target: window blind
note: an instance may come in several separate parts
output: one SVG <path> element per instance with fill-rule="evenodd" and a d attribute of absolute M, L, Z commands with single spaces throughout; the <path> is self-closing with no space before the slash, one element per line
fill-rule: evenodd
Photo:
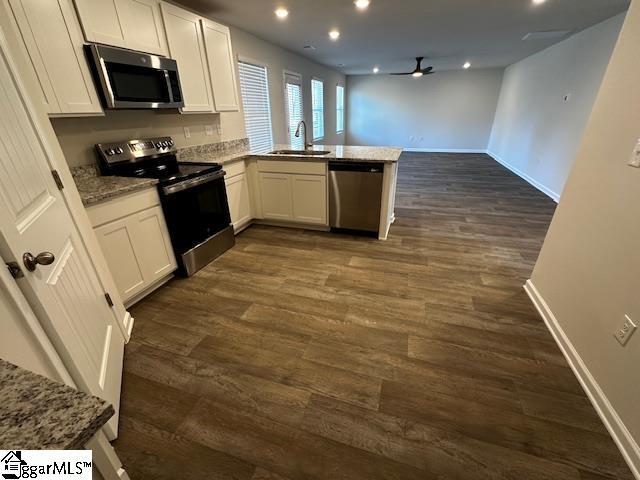
<path fill-rule="evenodd" d="M 338 134 L 344 132 L 344 87 L 340 85 L 337 85 L 336 90 L 336 130 Z"/>
<path fill-rule="evenodd" d="M 249 140 L 251 153 L 266 153 L 273 150 L 273 142 L 267 71 L 266 67 L 239 61 L 239 71 L 246 129 Z"/>
<path fill-rule="evenodd" d="M 289 134 L 291 147 L 295 149 L 304 149 L 304 136 L 301 131 L 300 137 L 295 137 L 295 133 L 299 122 L 303 120 L 303 107 L 301 77 L 287 73 L 285 75 L 285 93 L 287 105 L 287 125 Z"/>
<path fill-rule="evenodd" d="M 312 105 L 313 127 L 313 140 L 321 140 L 324 136 L 324 84 L 322 80 L 312 79 L 311 85 L 312 87 Z"/>

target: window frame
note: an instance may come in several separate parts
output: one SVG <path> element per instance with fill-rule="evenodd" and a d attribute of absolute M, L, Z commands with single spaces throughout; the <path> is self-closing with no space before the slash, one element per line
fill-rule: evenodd
<path fill-rule="evenodd" d="M 345 97 L 346 89 L 344 85 L 340 83 L 336 83 L 336 134 L 344 134 L 346 129 L 345 120 Z M 342 89 L 342 107 L 340 110 L 338 107 L 338 89 Z M 338 129 L 339 121 L 341 115 L 342 129 Z"/>
<path fill-rule="evenodd" d="M 294 132 L 291 131 L 291 121 L 289 113 L 289 100 L 287 88 L 287 84 L 297 84 L 300 88 L 300 98 L 301 120 L 304 120 L 304 103 L 303 80 L 302 75 L 296 72 L 284 69 L 283 72 L 283 82 L 284 104 L 286 127 L 289 139 L 289 143 L 292 148 L 296 148 L 293 142 L 293 136 Z M 299 139 L 302 143 L 302 149 L 307 148 L 304 144 L 304 138 Z M 290 79 L 295 81 L 287 81 Z"/>
<path fill-rule="evenodd" d="M 325 83 L 323 79 L 315 76 L 311 78 L 311 84 L 312 110 L 311 108 L 312 116 L 312 136 L 314 142 L 324 140 L 326 132 L 325 111 L 324 103 L 325 95 L 324 93 L 325 89 L 324 87 Z M 321 107 L 322 117 L 322 135 L 317 137 L 315 135 L 315 130 L 316 122 L 315 124 L 314 93 L 314 82 L 320 82 L 322 86 L 322 102 Z"/>
<path fill-rule="evenodd" d="M 273 118 L 271 104 L 270 79 L 270 66 L 264 62 L 247 57 L 238 55 L 237 57 L 238 67 L 238 82 L 240 87 L 240 91 L 242 99 L 242 111 L 246 134 L 249 138 L 249 132 L 246 126 L 246 111 L 244 107 L 244 95 L 242 95 L 242 81 L 240 73 L 240 63 L 251 65 L 258 67 L 263 68 L 265 72 L 266 86 L 266 99 L 267 105 L 270 140 L 270 150 L 273 150 L 274 146 L 274 137 Z M 259 152 L 263 154 L 267 152 Z"/>

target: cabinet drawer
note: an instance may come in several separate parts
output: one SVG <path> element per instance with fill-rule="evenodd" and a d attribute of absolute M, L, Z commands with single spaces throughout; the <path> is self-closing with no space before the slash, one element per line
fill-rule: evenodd
<path fill-rule="evenodd" d="M 245 173 L 246 169 L 245 163 L 244 159 L 236 161 L 227 164 L 222 167 L 226 173 L 225 179 L 230 179 L 238 175 Z"/>
<path fill-rule="evenodd" d="M 324 161 L 316 162 L 311 161 L 307 162 L 280 160 L 257 160 L 258 172 L 281 173 L 301 174 L 314 175 L 326 175 L 327 164 Z"/>
<path fill-rule="evenodd" d="M 156 186 L 120 197 L 87 208 L 87 212 L 92 225 L 94 228 L 152 207 L 160 205 L 160 201 Z"/>

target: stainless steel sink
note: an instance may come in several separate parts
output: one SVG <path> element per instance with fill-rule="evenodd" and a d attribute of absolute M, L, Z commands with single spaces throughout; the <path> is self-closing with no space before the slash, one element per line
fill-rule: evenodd
<path fill-rule="evenodd" d="M 331 153 L 331 151 L 307 150 L 278 150 L 270 152 L 270 154 L 279 155 L 294 155 L 315 156 L 320 156 L 327 155 Z"/>

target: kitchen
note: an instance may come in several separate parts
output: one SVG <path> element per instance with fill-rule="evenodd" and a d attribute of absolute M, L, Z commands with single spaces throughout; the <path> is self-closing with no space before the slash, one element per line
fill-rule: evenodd
<path fill-rule="evenodd" d="M 520 474 L 572 478 L 589 474 L 628 478 L 628 470 L 589 402 L 571 421 L 529 410 L 532 392 L 521 386 L 523 377 L 546 396 L 584 403 L 585 395 L 522 291 L 555 208 L 538 185 L 482 148 L 411 148 L 383 132 L 372 141 L 363 124 L 395 132 L 395 121 L 370 110 L 359 118 L 355 109 L 387 100 L 385 92 L 367 99 L 368 80 L 382 85 L 382 74 L 402 75 L 406 92 L 427 81 L 456 84 L 464 73 L 483 93 L 459 90 L 460 102 L 453 102 L 462 138 L 470 117 L 499 115 L 503 72 L 490 64 L 475 70 L 469 60 L 455 73 L 427 57 L 389 67 L 344 65 L 338 50 L 351 32 L 323 22 L 307 44 L 293 48 L 277 39 L 299 35 L 300 20 L 309 10 L 261 4 L 245 21 L 269 14 L 270 39 L 225 19 L 237 13 L 197 1 L 131 0 L 1 0 L 0 11 L 4 112 L 15 112 L 16 121 L 2 123 L 4 167 L 10 182 L 0 252 L 8 266 L 0 286 L 26 326 L 2 345 L 0 396 L 41 389 L 38 405 L 22 398 L 0 412 L 11 420 L 0 432 L 4 448 L 91 449 L 94 461 L 93 478 L 179 478 L 203 478 L 218 470 L 221 478 L 324 478 L 336 470 L 350 478 L 423 478 L 423 474 L 465 478 L 470 457 L 481 458 L 480 478 L 518 465 Z M 594 457 L 562 450 L 562 433 L 568 422 L 580 424 L 571 441 L 599 445 Z M 575 32 L 611 17 L 609 30 L 617 35 L 623 18 L 621 2 L 582 21 Z M 535 453 L 525 452 L 516 437 L 503 438 L 500 425 L 543 432 L 533 441 Z M 52 418 L 38 437 L 28 437 L 19 420 L 39 409 Z M 376 12 L 377 2 L 361 0 L 337 7 L 359 22 Z M 427 439 L 444 439 L 470 456 L 462 459 Z M 416 439 L 392 426 L 395 422 L 416 422 Z M 482 409 L 478 418 L 453 418 L 453 411 Z M 83 393 L 72 407 L 53 400 Z M 410 142 L 421 142 L 426 132 L 410 133 Z M 179 456 L 193 454 L 191 471 Z M 336 61 L 314 60 L 331 51 Z M 58 418 L 78 418 L 78 422 L 56 423 Z M 363 428 L 361 440 L 348 433 Z M 308 455 L 318 449 L 319 464 Z M 385 434 L 399 447 L 390 449 Z"/>

